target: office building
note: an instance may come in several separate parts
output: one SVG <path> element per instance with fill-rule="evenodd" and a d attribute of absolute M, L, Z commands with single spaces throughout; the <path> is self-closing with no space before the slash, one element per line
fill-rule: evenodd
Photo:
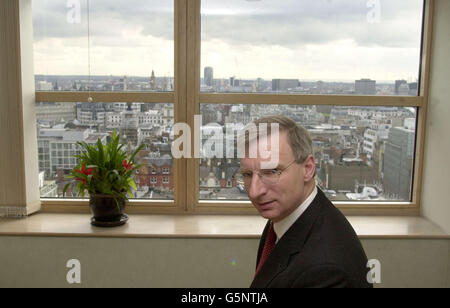
<path fill-rule="evenodd" d="M 360 95 L 376 95 L 376 82 L 375 80 L 367 79 L 362 79 L 360 80 L 356 80 L 355 83 L 355 94 Z"/>
<path fill-rule="evenodd" d="M 402 127 L 393 127 L 390 131 L 388 140 L 386 142 L 384 158 L 384 189 L 386 194 L 391 194 L 401 200 L 409 201 L 411 197 L 411 178 L 413 165 L 415 138 L 415 132 L 413 129 Z"/>
<path fill-rule="evenodd" d="M 281 91 L 285 91 L 290 89 L 294 89 L 298 87 L 300 87 L 300 83 L 298 79 L 272 79 L 272 91 L 276 92 Z"/>
<path fill-rule="evenodd" d="M 204 83 L 208 86 L 213 86 L 213 68 L 211 67 L 205 67 L 204 72 Z"/>
<path fill-rule="evenodd" d="M 395 83 L 395 87 L 394 94 L 396 95 L 400 95 L 399 92 L 400 85 L 401 86 L 405 84 L 407 85 L 407 81 L 405 80 L 396 80 Z"/>

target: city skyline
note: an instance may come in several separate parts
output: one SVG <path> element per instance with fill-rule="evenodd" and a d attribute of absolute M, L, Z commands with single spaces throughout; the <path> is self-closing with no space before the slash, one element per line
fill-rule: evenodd
<path fill-rule="evenodd" d="M 247 124 L 258 118 L 275 114 L 287 115 L 307 129 L 312 136 L 317 172 L 317 184 L 334 200 L 388 200 L 409 201 L 412 178 L 412 164 L 414 157 L 414 141 L 416 125 L 416 110 L 402 107 L 350 106 L 306 106 L 274 105 L 202 104 L 200 112 L 202 119 L 200 139 L 201 143 L 199 165 L 199 199 L 212 199 L 247 200 L 246 193 L 235 178 L 239 171 L 239 161 L 231 151 L 227 134 L 217 134 L 216 129 L 226 129 L 229 124 L 238 129 L 238 123 Z M 49 197 L 61 197 L 60 192 L 65 183 L 64 174 L 78 163 L 73 156 L 77 150 L 76 141 L 96 142 L 98 137 L 107 138 L 115 128 L 123 138 L 121 142 L 131 151 L 140 144 L 145 144 L 145 148 L 137 155 L 138 163 L 145 163 L 137 176 L 136 198 L 173 198 L 174 159 L 171 144 L 175 145 L 173 104 L 139 103 L 80 103 L 37 102 L 36 106 L 39 152 L 39 169 L 43 172 L 41 192 Z"/>
<path fill-rule="evenodd" d="M 245 80 L 238 79 L 234 76 L 225 79 L 219 78 L 214 78 L 214 67 L 205 67 L 209 75 L 207 79 L 201 78 L 200 92 L 233 93 L 281 93 L 304 94 L 347 95 L 393 95 L 418 96 L 418 82 L 411 82 L 407 80 L 400 79 L 390 82 L 386 82 L 363 78 L 349 82 L 343 81 L 326 81 L 322 80 L 314 81 L 295 79 L 273 79 L 265 80 L 261 78 L 254 80 Z M 174 91 L 174 77 L 158 76 L 152 70 L 152 75 L 148 77 L 132 76 L 115 76 L 61 75 L 35 75 L 36 91 L 90 91 L 135 91 L 153 92 L 158 91 L 167 92 Z"/>

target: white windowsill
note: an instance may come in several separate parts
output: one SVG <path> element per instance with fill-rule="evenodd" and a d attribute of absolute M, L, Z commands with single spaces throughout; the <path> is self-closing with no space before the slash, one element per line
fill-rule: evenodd
<path fill-rule="evenodd" d="M 123 226 L 112 228 L 101 228 L 90 226 L 90 214 L 73 214 L 39 213 L 23 219 L 0 218 L 0 236 L 46 236 L 69 237 L 98 237 L 139 238 L 143 237 L 156 238 L 259 238 L 265 224 L 265 219 L 255 215 L 163 215 L 128 215 L 130 220 Z M 450 239 L 449 235 L 431 222 L 421 217 L 357 216 L 347 216 L 360 239 L 393 238 L 401 238 Z"/>

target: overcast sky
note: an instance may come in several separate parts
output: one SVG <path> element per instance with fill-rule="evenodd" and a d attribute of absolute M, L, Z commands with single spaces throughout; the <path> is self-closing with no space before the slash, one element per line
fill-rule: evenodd
<path fill-rule="evenodd" d="M 296 78 L 302 80 L 353 80 L 363 78 L 382 80 L 406 79 L 414 82 L 418 78 L 422 8 L 423 0 L 214 0 L 202 0 L 202 39 L 201 72 L 205 66 L 213 66 L 215 78 L 228 78 L 232 76 L 244 79 L 263 78 L 269 80 L 273 78 Z M 174 37 L 173 0 L 90 0 L 91 58 L 91 74 L 96 75 L 106 75 L 149 76 L 153 68 L 157 76 L 173 76 Z M 88 70 L 86 0 L 33 0 L 35 68 L 35 74 L 87 75 Z"/>

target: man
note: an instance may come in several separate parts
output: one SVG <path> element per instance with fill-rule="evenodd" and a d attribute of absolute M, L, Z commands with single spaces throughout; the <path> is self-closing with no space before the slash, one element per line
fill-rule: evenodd
<path fill-rule="evenodd" d="M 267 135 L 258 130 L 256 138 L 246 138 L 245 142 L 246 155 L 241 160 L 241 178 L 251 201 L 262 217 L 268 219 L 260 243 L 257 260 L 257 271 L 251 286 L 256 288 L 267 287 L 373 287 L 367 281 L 367 258 L 354 230 L 344 216 L 327 198 L 321 190 L 315 186 L 315 164 L 311 139 L 307 131 L 288 118 L 281 116 L 275 116 L 258 120 L 254 123 L 258 129 L 261 123 L 267 123 Z M 260 143 L 264 139 L 263 143 L 270 153 L 277 153 L 276 157 L 278 164 L 269 170 L 260 167 L 272 160 L 272 156 L 262 155 Z M 279 132 L 269 130 L 273 122 L 279 124 Z M 278 133 L 278 149 L 271 147 L 272 140 L 277 140 L 275 133 Z M 249 153 L 258 153 L 252 157 Z"/>

